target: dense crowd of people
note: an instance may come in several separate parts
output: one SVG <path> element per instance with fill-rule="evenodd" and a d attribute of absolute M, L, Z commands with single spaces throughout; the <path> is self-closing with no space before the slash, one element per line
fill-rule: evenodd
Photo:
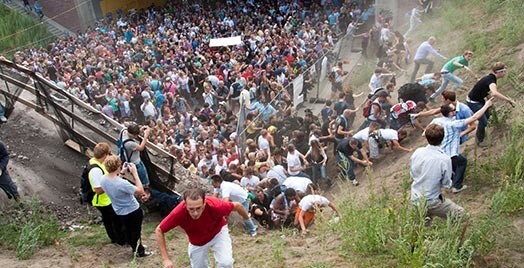
<path fill-rule="evenodd" d="M 283 226 L 297 226 L 304 234 L 314 220 L 314 210 L 327 205 L 338 214 L 335 204 L 317 193 L 318 188 L 330 189 L 334 182 L 326 167 L 329 160 L 336 163 L 339 178 L 350 181 L 355 186 L 359 184 L 354 169 L 358 166 L 373 166 L 387 147 L 404 153 L 413 151 L 401 144 L 411 127 L 424 132 L 430 146 L 413 154 L 411 164 L 413 180 L 412 198 L 415 203 L 428 202 L 437 207 L 438 200 L 449 207 L 439 207 L 433 215 L 444 216 L 451 211 L 462 212 L 462 208 L 441 199 L 440 186 L 452 187 L 454 194 L 467 188 L 463 183 L 467 160 L 460 154 L 459 145 L 465 141 L 468 133 L 477 130 L 477 144 L 483 147 L 487 120 L 492 100 L 486 100 L 487 95 L 514 103 L 496 89 L 496 80 L 504 76 L 507 67 L 502 63 L 495 63 L 491 74 L 480 79 L 469 93 L 466 104 L 458 102 L 455 90 L 464 82 L 453 72 L 464 68 L 476 79 L 475 73 L 468 67 L 474 52 L 468 51 L 448 61 L 439 72 L 434 72 L 430 54 L 446 59 L 434 46 L 437 38 L 431 36 L 412 53 L 408 36 L 420 22 L 421 6 L 410 12 L 410 28 L 405 35 L 394 29 L 391 18 L 380 12 L 374 25 L 363 31 L 353 32 L 369 4 L 365 1 L 226 1 L 226 5 L 208 9 L 197 5 L 176 7 L 169 1 L 164 8 L 153 7 L 131 13 L 114 21 L 101 22 L 78 36 L 58 40 L 46 48 L 25 50 L 15 54 L 14 61 L 43 75 L 63 89 L 94 106 L 107 116 L 122 122 L 133 121 L 121 133 L 126 159 L 124 163 L 109 154 L 107 145 L 97 145 L 92 162 L 104 167 L 93 173 L 92 186 L 98 197 L 93 203 L 101 212 L 108 235 L 114 243 L 131 245 L 138 257 L 148 255 L 139 241 L 142 215 L 134 196 L 145 201 L 156 198 L 167 213 L 176 207 L 156 230 L 164 265 L 171 266 L 165 245 L 164 233 L 179 225 L 188 233 L 190 244 L 191 263 L 206 264 L 208 248 L 226 254 L 215 259 L 226 264 L 232 263 L 229 233 L 223 217 L 234 210 L 242 216 L 247 230 L 253 236 L 257 236 L 257 224 L 269 229 L 277 229 Z M 304 118 L 297 115 L 287 85 L 333 48 L 337 38 L 348 33 L 362 40 L 362 54 L 366 57 L 375 52 L 377 64 L 368 84 L 369 91 L 363 103 L 355 104 L 356 95 L 343 82 L 346 75 L 342 63 L 335 64 L 329 75 L 332 93 L 318 116 L 306 108 Z M 184 167 L 208 182 L 215 189 L 212 198 L 192 189 L 183 196 L 172 196 L 149 189 L 149 179 L 139 153 L 146 148 L 146 140 L 173 154 Z M 232 47 L 209 48 L 209 39 L 241 35 L 243 44 Z M 411 61 L 415 64 L 409 82 L 397 89 L 396 75 L 404 74 Z M 202 227 L 217 223 L 205 235 L 197 234 L 188 215 Z M 443 114 L 426 128 L 418 118 L 438 114 Z M 123 169 L 132 174 L 134 186 L 118 177 Z M 435 110 L 427 107 L 441 96 L 444 104 Z M 357 128 L 353 128 L 358 112 L 362 111 L 363 123 Z M 219 218 L 204 211 L 204 207 L 214 208 Z M 426 65 L 425 74 L 417 78 L 420 65 Z M 427 167 L 427 161 L 442 162 L 438 167 Z M 445 175 L 427 178 L 425 171 Z M 239 144 L 239 135 L 246 135 L 245 144 Z M 122 222 L 127 222 L 124 227 L 126 240 L 122 240 Z M 450 81 L 456 83 L 450 90 L 446 89 Z M 395 100 L 391 94 L 397 90 L 399 98 Z"/>

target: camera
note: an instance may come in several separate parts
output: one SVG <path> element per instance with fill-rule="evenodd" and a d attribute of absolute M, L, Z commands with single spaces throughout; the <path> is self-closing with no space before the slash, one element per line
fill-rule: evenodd
<path fill-rule="evenodd" d="M 124 162 L 123 165 L 122 170 L 121 168 L 120 174 L 121 176 L 125 176 L 128 171 L 129 173 L 129 168 L 130 164 L 128 162 Z"/>

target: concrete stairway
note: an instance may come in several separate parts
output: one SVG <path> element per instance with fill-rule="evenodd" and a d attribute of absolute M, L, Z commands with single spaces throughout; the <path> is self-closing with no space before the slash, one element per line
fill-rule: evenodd
<path fill-rule="evenodd" d="M 76 34 L 48 17 L 44 16 L 44 17 L 41 21 L 46 27 L 50 33 L 57 37 L 71 36 L 75 36 Z M 6 7 L 19 13 L 35 18 L 38 22 L 40 19 L 34 11 L 34 9 L 30 12 L 28 12 L 24 9 L 22 1 L 16 0 L 11 0 L 7 2 L 1 1 Z"/>

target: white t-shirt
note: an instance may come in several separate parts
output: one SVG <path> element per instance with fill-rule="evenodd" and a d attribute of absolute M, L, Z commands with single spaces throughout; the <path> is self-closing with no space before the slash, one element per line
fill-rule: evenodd
<path fill-rule="evenodd" d="M 370 81 L 370 83 L 373 88 L 373 90 L 377 89 L 377 88 L 381 87 L 381 81 L 379 75 L 376 75 L 375 73 L 371 76 Z M 369 91 L 372 93 L 373 93 L 373 91 Z"/>
<path fill-rule="evenodd" d="M 270 145 L 267 139 L 266 140 L 263 136 L 259 136 L 258 139 L 258 146 L 260 150 L 264 150 L 266 153 L 270 152 Z"/>
<path fill-rule="evenodd" d="M 284 185 L 288 188 L 292 188 L 296 190 L 297 191 L 306 192 L 308 188 L 307 188 L 309 184 L 313 184 L 311 180 L 305 177 L 290 176 L 281 184 Z"/>
<path fill-rule="evenodd" d="M 148 103 L 144 103 L 141 105 L 141 109 L 143 113 L 146 118 L 150 116 L 154 118 L 156 113 L 155 106 L 150 102 L 146 102 Z"/>
<path fill-rule="evenodd" d="M 235 183 L 224 181 L 220 184 L 220 188 L 216 188 L 214 189 L 214 193 L 218 193 L 223 198 L 229 198 L 230 201 L 242 203 L 248 198 L 248 192 L 239 185 Z"/>
<path fill-rule="evenodd" d="M 224 160 L 222 165 L 221 165 L 217 163 L 217 165 L 215 167 L 215 174 L 220 174 L 221 170 L 224 170 L 222 169 L 227 170 L 228 168 L 228 167 L 225 161 Z"/>
<path fill-rule="evenodd" d="M 314 204 L 317 204 L 317 206 L 324 207 L 328 206 L 330 202 L 328 199 L 320 195 L 308 195 L 304 197 L 303 197 L 299 203 L 299 206 L 301 210 L 306 211 L 311 210 L 315 210 Z"/>
<path fill-rule="evenodd" d="M 299 171 L 291 171 L 291 167 L 298 168 L 302 167 L 300 157 L 296 149 L 294 153 L 289 153 L 289 151 L 287 155 L 288 171 L 289 175 L 293 176 L 298 174 L 301 172 Z"/>
<path fill-rule="evenodd" d="M 380 129 L 380 135 L 381 135 L 383 139 L 388 140 L 398 140 L 398 132 L 396 130 L 390 129 Z"/>
<path fill-rule="evenodd" d="M 97 167 L 93 168 L 89 171 L 91 186 L 92 184 L 93 188 L 99 188 L 101 187 L 101 183 L 103 176 L 103 171 L 99 168 L 95 168 Z"/>
<path fill-rule="evenodd" d="M 285 181 L 287 177 L 284 167 L 281 165 L 277 165 L 267 172 L 267 178 L 275 178 L 278 180 L 279 184 L 281 184 Z"/>
<path fill-rule="evenodd" d="M 259 184 L 260 180 L 257 176 L 252 175 L 251 178 L 246 177 L 242 177 L 240 181 L 240 186 L 244 187 L 245 188 L 249 187 L 254 188 Z"/>
<path fill-rule="evenodd" d="M 369 136 L 369 127 L 367 127 L 363 129 L 354 134 L 353 137 L 354 138 L 361 141 L 365 141 L 368 140 Z"/>

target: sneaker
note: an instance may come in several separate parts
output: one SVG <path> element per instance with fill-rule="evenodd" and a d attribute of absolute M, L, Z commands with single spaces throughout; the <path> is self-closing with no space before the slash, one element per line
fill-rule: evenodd
<path fill-rule="evenodd" d="M 144 251 L 142 254 L 138 254 L 137 257 L 141 258 L 151 256 L 153 255 L 153 252 L 151 251 L 146 251 L 148 250 Z"/>
<path fill-rule="evenodd" d="M 452 189 L 452 193 L 458 193 L 468 188 L 468 187 L 467 185 L 463 185 L 460 189 L 458 189 L 454 187 Z"/>
<path fill-rule="evenodd" d="M 4 116 L 0 116 L 0 121 L 3 122 L 7 122 L 7 118 Z"/>
<path fill-rule="evenodd" d="M 250 234 L 252 237 L 256 237 L 257 235 L 257 231 L 255 231 Z"/>
<path fill-rule="evenodd" d="M 355 186 L 358 186 L 359 184 L 359 182 L 355 179 L 350 182 Z"/>

